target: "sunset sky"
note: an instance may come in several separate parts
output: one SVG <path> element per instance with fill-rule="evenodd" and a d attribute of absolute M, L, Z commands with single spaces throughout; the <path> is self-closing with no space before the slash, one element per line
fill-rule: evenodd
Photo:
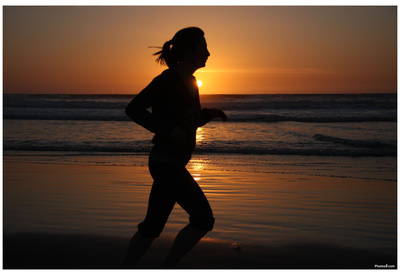
<path fill-rule="evenodd" d="M 204 94 L 213 93 L 369 93 L 397 92 L 397 6 L 349 7 L 322 6 L 318 7 L 302 6 L 249 6 L 201 6 L 183 7 L 169 6 L 69 7 L 6 7 L 3 11 L 3 93 L 29 93 L 136 94 L 165 68 L 155 63 L 153 53 L 157 50 L 148 46 L 160 46 L 182 28 L 190 26 L 198 26 L 204 30 L 211 55 L 206 67 L 196 72 L 195 76 L 204 83 L 199 92 Z"/>

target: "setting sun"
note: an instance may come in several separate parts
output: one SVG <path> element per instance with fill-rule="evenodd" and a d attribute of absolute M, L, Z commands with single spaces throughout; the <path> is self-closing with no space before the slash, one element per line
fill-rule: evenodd
<path fill-rule="evenodd" d="M 198 80 L 197 81 L 197 86 L 200 88 L 202 85 L 202 81 Z"/>

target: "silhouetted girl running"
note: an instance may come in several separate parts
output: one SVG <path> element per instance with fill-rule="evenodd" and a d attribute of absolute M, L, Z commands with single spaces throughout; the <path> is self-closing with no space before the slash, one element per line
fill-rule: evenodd
<path fill-rule="evenodd" d="M 161 51 L 156 53 L 158 62 L 168 66 L 168 69 L 158 76 L 130 102 L 126 109 L 126 113 L 132 120 L 155 134 L 152 141 L 154 145 L 149 155 L 149 168 L 151 175 L 154 180 L 149 199 L 147 214 L 143 222 L 138 225 L 138 231 L 131 240 L 123 267 L 133 267 L 149 247 L 154 239 L 160 235 L 176 202 L 190 215 L 189 219 L 190 223 L 179 232 L 170 251 L 165 260 L 164 267 L 174 267 L 179 261 L 207 232 L 212 230 L 214 223 L 214 219 L 212 211 L 206 197 L 197 183 L 185 168 L 195 148 L 197 128 L 218 117 L 226 120 L 226 115 L 222 111 L 215 109 L 201 109 L 197 84 L 193 73 L 198 69 L 205 66 L 209 53 L 203 31 L 195 27 L 179 30 L 172 39 L 164 44 Z M 152 111 L 147 111 L 150 106 Z"/>

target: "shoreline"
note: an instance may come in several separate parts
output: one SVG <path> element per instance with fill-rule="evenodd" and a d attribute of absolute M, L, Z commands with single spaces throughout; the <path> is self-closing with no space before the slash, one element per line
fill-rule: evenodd
<path fill-rule="evenodd" d="M 357 169 L 363 170 L 367 163 L 362 163 L 358 166 L 350 168 L 354 164 L 353 157 L 333 157 L 343 163 L 347 170 L 334 174 L 327 172 L 322 172 L 315 169 L 307 172 L 300 170 L 299 167 L 291 165 L 288 169 L 284 164 L 280 166 L 278 165 L 289 158 L 285 155 L 270 155 L 274 160 L 270 163 L 258 163 L 255 167 L 247 168 L 246 165 L 250 159 L 241 160 L 235 165 L 228 165 L 222 161 L 228 159 L 230 164 L 233 160 L 231 154 L 214 156 L 210 156 L 206 154 L 195 154 L 187 166 L 188 170 L 197 170 L 200 165 L 204 172 L 213 172 L 217 171 L 261 174 L 267 176 L 277 176 L 296 177 L 329 178 L 341 180 L 355 180 L 397 182 L 397 174 L 391 175 L 387 174 L 383 175 L 376 171 L 377 175 L 372 176 L 374 171 L 370 172 L 362 174 L 356 173 Z M 52 165 L 94 166 L 117 167 L 147 167 L 148 161 L 148 153 L 134 154 L 126 153 L 115 156 L 113 154 L 105 153 L 100 155 L 103 159 L 101 162 L 98 155 L 73 154 L 73 153 L 69 155 L 41 155 L 31 154 L 14 155 L 12 154 L 3 156 L 3 163 L 24 163 Z M 332 170 L 330 157 L 312 156 L 295 156 L 300 158 L 295 161 L 304 161 L 304 159 L 312 159 L 311 163 L 306 163 L 307 168 L 315 163 L 323 162 L 327 165 L 324 169 L 328 171 Z M 386 165 L 390 161 L 395 161 L 396 157 L 376 157 L 377 161 L 374 165 Z M 362 160 L 369 159 L 369 157 L 356 157 Z M 204 163 L 204 159 L 212 164 Z"/>

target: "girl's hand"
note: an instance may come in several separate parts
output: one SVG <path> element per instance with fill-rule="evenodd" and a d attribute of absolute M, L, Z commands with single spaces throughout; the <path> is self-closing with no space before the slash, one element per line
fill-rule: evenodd
<path fill-rule="evenodd" d="M 224 121 L 228 120 L 227 119 L 227 118 L 226 114 L 222 111 L 214 108 L 209 110 L 210 112 L 211 117 L 214 118 L 218 118 L 218 117 L 222 119 Z"/>

